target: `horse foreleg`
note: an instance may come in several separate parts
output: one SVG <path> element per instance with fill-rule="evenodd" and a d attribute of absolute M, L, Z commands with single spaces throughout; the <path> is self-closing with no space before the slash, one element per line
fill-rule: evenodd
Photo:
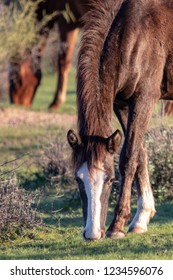
<path fill-rule="evenodd" d="M 64 38 L 63 45 L 67 45 L 64 52 L 60 55 L 58 62 L 58 70 L 59 68 L 58 77 L 58 81 L 56 90 L 53 102 L 50 104 L 49 108 L 54 109 L 56 109 L 66 101 L 66 95 L 68 79 L 69 72 L 71 64 L 71 60 L 75 45 L 77 37 L 78 31 L 78 29 L 73 29 L 75 30 L 67 31 L 66 32 L 66 36 L 63 35 Z"/>
<path fill-rule="evenodd" d="M 149 100 L 149 95 L 141 94 L 138 98 L 129 105 L 128 124 L 126 120 L 127 128 L 123 148 L 121 152 L 120 159 L 120 171 L 122 179 L 121 184 L 121 188 L 118 203 L 115 209 L 114 218 L 106 234 L 111 237 L 122 237 L 125 235 L 124 231 L 124 227 L 127 222 L 131 216 L 131 208 L 130 204 L 131 194 L 131 189 L 133 181 L 135 177 L 136 172 L 139 172 L 138 165 L 140 166 L 139 160 L 141 148 L 142 147 L 144 135 L 151 117 L 153 107 L 155 103 L 154 100 Z M 145 185 L 144 181 L 142 181 L 142 176 L 137 176 L 141 178 L 142 183 L 141 187 Z M 142 171 L 146 166 L 142 163 Z M 145 192 L 140 191 L 145 194 Z"/>

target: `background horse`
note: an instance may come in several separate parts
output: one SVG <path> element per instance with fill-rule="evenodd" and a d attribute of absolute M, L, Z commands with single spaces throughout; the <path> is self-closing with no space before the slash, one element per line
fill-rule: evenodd
<path fill-rule="evenodd" d="M 83 235 L 86 240 L 94 240 L 103 238 L 105 234 L 105 224 L 111 187 L 114 177 L 113 156 L 120 144 L 122 136 L 119 130 L 112 134 L 112 111 L 114 111 L 122 127 L 124 134 L 124 143 L 121 151 L 119 167 L 121 175 L 121 185 L 118 202 L 115 210 L 113 220 L 106 233 L 110 237 L 125 237 L 124 227 L 131 216 L 131 191 L 133 180 L 136 180 L 138 194 L 137 211 L 129 226 L 129 232 L 138 233 L 146 232 L 149 221 L 155 212 L 155 208 L 153 195 L 149 180 L 147 154 L 144 142 L 144 136 L 150 121 L 154 106 L 159 99 L 173 99 L 173 85 L 172 81 L 173 65 L 172 59 L 173 47 L 172 27 L 173 23 L 173 0 L 167 0 L 107 0 L 103 1 L 97 0 L 93 9 L 87 16 L 79 55 L 77 97 L 78 111 L 78 136 L 74 131 L 70 130 L 67 135 L 68 141 L 73 150 L 73 155 L 76 179 L 80 190 L 85 226 Z"/>
<path fill-rule="evenodd" d="M 39 45 L 31 50 L 26 50 L 27 53 L 22 60 L 11 60 L 9 70 L 10 99 L 11 103 L 20 104 L 26 106 L 30 106 L 34 99 L 37 89 L 40 84 L 42 76 L 41 65 L 41 59 L 43 55 L 48 35 L 48 31 L 52 29 L 55 24 L 58 24 L 59 36 L 59 40 L 60 50 L 57 65 L 58 74 L 57 81 L 57 86 L 55 92 L 54 98 L 49 107 L 56 109 L 66 101 L 66 95 L 68 78 L 71 62 L 71 60 L 78 34 L 78 28 L 82 26 L 81 17 L 88 11 L 90 0 L 78 1 L 71 0 L 57 1 L 51 1 L 53 0 L 40 3 L 36 12 L 38 21 L 42 20 L 45 14 L 49 15 L 58 12 L 58 15 L 47 23 L 48 30 L 46 32 L 42 32 L 42 34 Z M 172 102 L 168 101 L 164 103 L 163 115 L 173 115 L 173 107 Z M 68 22 L 64 15 L 65 10 L 69 14 Z M 15 0 L 5 0 L 6 5 Z"/>
<path fill-rule="evenodd" d="M 45 14 L 50 15 L 57 11 L 57 15 L 55 16 L 48 22 L 46 32 L 42 31 L 41 37 L 39 45 L 31 50 L 27 50 L 27 54 L 22 61 L 14 59 L 10 62 L 9 73 L 10 95 L 10 99 L 11 103 L 19 104 L 27 106 L 31 105 L 42 77 L 41 70 L 41 60 L 48 36 L 49 31 L 57 24 L 58 28 L 60 44 L 60 53 L 58 59 L 58 79 L 54 99 L 49 107 L 52 108 L 58 108 L 66 99 L 66 94 L 69 70 L 70 68 L 72 55 L 74 50 L 78 32 L 78 28 L 82 26 L 81 19 L 88 9 L 89 0 L 82 1 L 70 0 L 59 1 L 47 0 L 40 3 L 36 12 L 38 21 L 43 19 Z M 68 14 L 68 19 L 65 18 L 65 13 Z M 12 0 L 6 2 L 11 2 Z"/>

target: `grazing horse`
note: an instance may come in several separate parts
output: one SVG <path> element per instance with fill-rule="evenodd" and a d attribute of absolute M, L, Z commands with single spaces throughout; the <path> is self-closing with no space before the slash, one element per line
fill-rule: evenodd
<path fill-rule="evenodd" d="M 36 12 L 38 21 L 42 20 L 45 14 L 50 15 L 57 12 L 57 16 L 54 16 L 47 24 L 47 30 L 52 29 L 55 24 L 58 24 L 60 44 L 60 53 L 58 59 L 58 80 L 54 98 L 49 107 L 55 109 L 65 102 L 69 70 L 71 65 L 71 60 L 77 38 L 78 28 L 82 26 L 81 19 L 88 9 L 89 0 L 80 1 L 74 0 L 55 1 L 53 0 L 45 0 L 40 3 Z M 37 48 L 33 48 L 22 61 L 12 61 L 10 64 L 9 78 L 10 90 L 10 99 L 11 103 L 19 104 L 27 106 L 31 105 L 42 77 L 41 72 L 41 60 L 48 36 L 48 32 L 42 32 L 40 42 Z M 9 0 L 8 3 L 15 0 Z"/>
<path fill-rule="evenodd" d="M 154 105 L 160 99 L 173 99 L 173 38 L 172 34 L 173 18 L 173 0 L 97 0 L 94 5 L 93 11 L 90 11 L 85 19 L 85 26 L 79 54 L 77 96 L 78 118 L 78 135 L 71 129 L 66 136 L 73 151 L 73 156 L 76 179 L 80 190 L 85 226 L 83 234 L 85 240 L 97 240 L 105 237 L 105 224 L 111 187 L 114 176 L 113 156 L 120 145 L 122 136 L 119 130 L 112 132 L 112 116 L 113 110 L 122 126 L 124 141 L 120 156 L 119 168 L 121 175 L 121 186 L 118 201 L 112 222 L 107 230 L 106 235 L 113 238 L 125 236 L 124 226 L 131 216 L 131 191 L 133 180 L 136 180 L 138 194 L 137 211 L 127 230 L 133 233 L 142 233 L 147 231 L 147 226 L 151 217 L 155 214 L 155 205 L 152 190 L 150 185 L 147 161 L 147 153 L 144 142 L 144 136 L 150 121 Z"/>

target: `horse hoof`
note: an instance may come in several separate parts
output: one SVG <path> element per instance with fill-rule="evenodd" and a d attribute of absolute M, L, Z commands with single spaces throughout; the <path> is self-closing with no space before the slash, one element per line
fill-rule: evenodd
<path fill-rule="evenodd" d="M 124 238 L 125 237 L 125 233 L 121 231 L 114 231 L 116 232 L 107 231 L 106 233 L 106 237 L 108 237 L 112 239 L 117 239 Z"/>
<path fill-rule="evenodd" d="M 51 105 L 47 108 L 50 110 L 57 110 L 58 108 L 58 106 L 56 105 Z"/>
<path fill-rule="evenodd" d="M 133 227 L 128 229 L 128 233 L 132 233 L 141 234 L 146 232 L 147 230 L 147 229 L 139 227 Z"/>

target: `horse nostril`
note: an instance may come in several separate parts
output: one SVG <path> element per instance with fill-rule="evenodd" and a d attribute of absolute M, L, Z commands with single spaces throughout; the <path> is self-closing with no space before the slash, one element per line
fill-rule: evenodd
<path fill-rule="evenodd" d="M 83 233 L 83 237 L 84 241 L 94 241 L 96 239 L 92 238 L 86 237 L 86 231 L 84 229 Z"/>
<path fill-rule="evenodd" d="M 101 239 L 104 239 L 105 237 L 105 231 L 103 230 L 101 230 Z"/>
<path fill-rule="evenodd" d="M 83 234 L 83 238 L 86 242 L 87 239 L 85 235 L 86 235 L 86 231 L 84 229 Z"/>

